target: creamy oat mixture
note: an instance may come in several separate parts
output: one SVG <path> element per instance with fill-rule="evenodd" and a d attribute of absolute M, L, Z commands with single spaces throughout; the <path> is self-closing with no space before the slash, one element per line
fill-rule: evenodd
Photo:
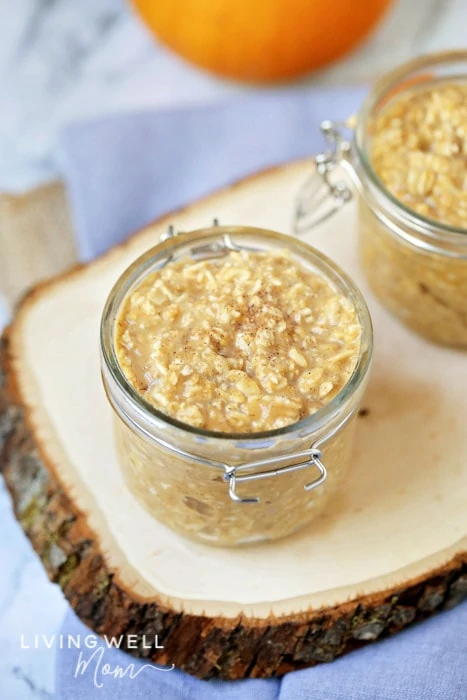
<path fill-rule="evenodd" d="M 182 259 L 148 275 L 128 297 L 119 316 L 116 343 L 119 362 L 129 381 L 147 401 L 166 414 L 195 427 L 224 432 L 256 432 L 279 428 L 294 423 L 315 412 L 333 398 L 347 382 L 357 362 L 360 346 L 361 327 L 353 304 L 343 296 L 322 276 L 301 266 L 285 250 L 275 252 L 229 252 L 225 257 L 198 261 Z"/>
<path fill-rule="evenodd" d="M 390 101 L 380 112 L 374 121 L 371 154 L 372 163 L 375 171 L 389 191 L 410 208 L 422 215 L 440 222 L 462 228 L 467 228 L 467 83 L 444 82 L 404 92 Z"/>

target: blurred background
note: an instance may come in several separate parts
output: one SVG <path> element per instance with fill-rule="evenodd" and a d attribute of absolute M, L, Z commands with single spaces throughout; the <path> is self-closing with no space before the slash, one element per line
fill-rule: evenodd
<path fill-rule="evenodd" d="M 65 190 L 60 183 L 62 172 L 59 143 L 62 129 L 67 125 L 111 114 L 193 107 L 275 90 L 319 91 L 325 86 L 366 86 L 384 71 L 414 55 L 442 49 L 465 47 L 467 0 L 275 0 L 135 0 L 134 7 L 122 0 L 0 0 L 0 328 L 16 300 L 29 284 L 72 263 L 77 257 Z M 18 651 L 18 637 L 33 618 L 35 629 L 51 634 L 58 632 L 66 605 L 57 589 L 48 582 L 41 566 L 12 516 L 9 499 L 2 486 L 0 490 L 0 520 L 3 526 L 0 541 L 0 697 L 5 700 L 53 697 L 53 652 Z"/>
<path fill-rule="evenodd" d="M 152 107 L 162 108 L 221 100 L 232 94 L 260 89 L 213 76 L 189 64 L 162 46 L 124 0 L 0 0 L 0 190 L 21 192 L 57 175 L 54 148 L 59 128 L 67 122 L 106 113 Z M 319 47 L 310 55 L 300 30 L 301 16 L 297 18 L 298 37 L 291 36 L 293 23 L 285 21 L 291 10 L 270 21 L 278 23 L 269 30 L 294 41 L 297 47 L 296 67 L 305 74 L 298 78 L 311 88 L 319 85 L 367 83 L 383 71 L 412 55 L 465 45 L 466 0 L 369 0 L 365 2 L 308 0 L 297 5 L 317 6 L 308 19 L 316 34 L 312 42 L 326 47 L 338 31 L 345 35 L 333 47 L 335 55 L 349 42 L 352 52 L 328 67 L 323 67 L 306 77 L 306 60 L 312 65 L 319 57 Z M 253 44 L 260 42 L 266 20 L 256 13 L 254 2 L 230 2 L 233 7 L 244 6 L 244 20 Z M 184 2 L 137 0 L 140 12 L 152 6 L 165 6 L 165 12 L 177 26 Z M 180 38 L 181 47 L 194 54 L 192 43 L 208 41 L 210 31 L 191 20 L 186 39 Z M 239 54 L 244 53 L 244 38 L 235 33 L 234 20 L 225 15 L 220 22 L 220 35 L 233 36 Z M 269 52 L 270 73 L 280 75 L 280 67 L 287 62 L 281 55 L 281 45 Z M 151 18 L 168 43 L 178 29 L 169 30 L 165 16 Z M 363 16 L 356 31 L 347 16 L 352 8 L 359 8 Z M 189 1 L 186 6 L 215 6 L 221 4 L 217 0 Z M 363 44 L 352 45 L 366 26 L 370 32 Z M 237 75 L 249 77 L 238 60 Z M 284 8 L 295 5 L 293 1 L 283 0 Z M 216 68 L 214 56 L 209 63 Z M 258 3 L 267 6 L 269 0 Z"/>

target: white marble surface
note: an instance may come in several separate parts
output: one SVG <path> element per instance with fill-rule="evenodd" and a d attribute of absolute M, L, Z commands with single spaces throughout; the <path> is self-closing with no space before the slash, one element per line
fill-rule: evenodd
<path fill-rule="evenodd" d="M 55 143 L 61 126 L 67 122 L 109 112 L 147 107 L 166 107 L 218 100 L 247 88 L 215 79 L 187 65 L 158 46 L 128 10 L 122 0 L 0 0 L 0 190 L 20 191 L 58 175 Z M 24 700 L 53 697 L 54 651 L 29 651 L 20 648 L 20 634 L 52 634 L 58 630 L 66 606 L 59 591 L 49 583 L 12 515 L 8 496 L 2 484 L 0 488 L 0 519 L 2 530 L 0 541 L 0 699 L 5 700 Z M 448 47 L 465 47 L 465 28 L 467 21 L 467 0 L 399 0 L 387 15 L 384 22 L 361 49 L 340 63 L 308 79 L 309 85 L 369 81 L 382 70 L 414 54 Z M 0 300 L 0 326 L 3 318 Z"/>

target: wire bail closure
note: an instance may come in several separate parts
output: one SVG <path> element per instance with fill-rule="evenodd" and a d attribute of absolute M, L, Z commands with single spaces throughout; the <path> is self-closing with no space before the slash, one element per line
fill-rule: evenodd
<path fill-rule="evenodd" d="M 294 232 L 299 235 L 327 220 L 352 199 L 352 191 L 345 181 L 332 182 L 330 176 L 335 167 L 351 153 L 351 144 L 344 134 L 342 130 L 352 128 L 352 118 L 344 122 L 335 122 L 328 120 L 321 122 L 320 127 L 325 141 L 329 148 L 316 156 L 314 160 L 316 168 L 302 186 L 299 191 L 296 201 L 293 225 Z"/>
<path fill-rule="evenodd" d="M 174 225 L 170 224 L 167 229 L 160 237 L 160 242 L 164 242 L 173 238 L 179 235 L 181 233 L 177 230 L 176 230 Z M 219 218 L 213 218 L 212 223 L 212 227 L 219 227 Z"/>
<path fill-rule="evenodd" d="M 316 467 L 318 471 L 316 478 L 304 485 L 304 490 L 309 491 L 321 485 L 327 477 L 327 471 L 321 460 L 322 453 L 319 449 L 311 448 L 311 449 L 289 455 L 284 455 L 238 466 L 230 466 L 225 468 L 224 480 L 228 482 L 229 490 L 229 495 L 232 500 L 239 503 L 257 503 L 260 501 L 259 497 L 247 497 L 243 498 L 239 496 L 236 490 L 237 483 L 241 483 L 246 482 L 273 477 L 310 467 Z M 278 464 L 295 459 L 303 460 L 297 463 L 285 465 L 277 469 L 272 469 L 254 474 L 242 475 L 238 474 L 240 470 L 249 469 L 254 469 L 263 466 Z"/>

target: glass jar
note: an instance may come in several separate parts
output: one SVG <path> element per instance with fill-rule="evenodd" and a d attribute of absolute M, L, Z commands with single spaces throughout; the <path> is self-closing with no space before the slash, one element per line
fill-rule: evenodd
<path fill-rule="evenodd" d="M 174 235 L 173 229 L 167 238 L 132 264 L 117 282 L 110 294 L 103 313 L 101 329 L 102 373 L 105 390 L 114 412 L 115 437 L 119 460 L 129 488 L 154 517 L 174 530 L 209 544 L 228 546 L 271 540 L 290 534 L 312 520 L 321 510 L 344 478 L 351 459 L 356 415 L 368 377 L 372 350 L 372 325 L 366 305 L 358 289 L 334 263 L 308 245 L 289 236 L 255 228 L 215 226 L 209 229 Z M 301 265 L 321 273 L 354 305 L 362 330 L 359 357 L 353 373 L 344 388 L 318 412 L 292 425 L 267 432 L 230 434 L 198 429 L 161 413 L 141 396 L 127 380 L 117 360 L 116 347 L 116 326 L 123 301 L 146 275 L 172 261 L 188 257 L 197 260 L 224 256 L 233 250 L 269 250 L 286 248 Z"/>
<path fill-rule="evenodd" d="M 460 348 L 467 348 L 467 208 L 465 215 L 466 228 L 460 228 L 435 221 L 412 210 L 388 191 L 373 169 L 370 154 L 372 134 L 376 117 L 392 98 L 401 92 L 453 81 L 467 83 L 467 51 L 450 51 L 426 56 L 410 61 L 385 76 L 377 82 L 356 116 L 342 124 L 323 122 L 321 127 L 330 149 L 317 157 L 317 171 L 304 186 L 299 196 L 296 219 L 296 230 L 301 231 L 330 216 L 353 196 L 346 182 L 335 182 L 332 171 L 339 163 L 348 172 L 357 189 L 359 201 L 359 241 L 362 264 L 372 289 L 383 304 L 413 330 L 434 342 Z"/>

